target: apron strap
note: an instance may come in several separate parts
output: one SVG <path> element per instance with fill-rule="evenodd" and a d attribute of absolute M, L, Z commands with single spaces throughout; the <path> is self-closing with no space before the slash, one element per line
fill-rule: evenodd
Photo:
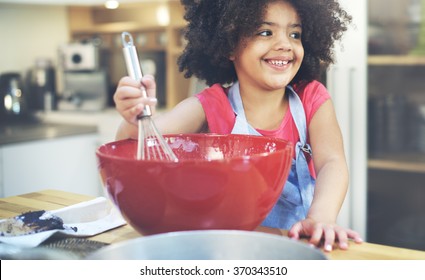
<path fill-rule="evenodd" d="M 301 195 L 304 211 L 305 216 L 307 216 L 313 198 L 314 192 L 314 188 L 310 173 L 309 172 L 308 162 L 306 155 L 312 156 L 312 151 L 310 146 L 307 142 L 307 123 L 304 109 L 301 101 L 299 97 L 296 93 L 291 86 L 287 86 L 287 92 L 291 94 L 289 94 L 289 102 L 291 113 L 299 134 L 300 140 L 296 143 L 295 152 L 295 157 L 298 181 L 299 183 L 299 188 Z"/>
<path fill-rule="evenodd" d="M 302 102 L 299 97 L 291 86 L 287 86 L 287 92 L 291 94 L 289 94 L 289 107 L 299 134 L 300 140 L 297 144 L 302 151 L 307 154 L 312 155 L 311 147 L 307 142 L 307 123 L 305 113 L 305 111 L 303 107 Z"/>
<path fill-rule="evenodd" d="M 233 110 L 236 115 L 236 120 L 233 129 L 231 133 L 234 134 L 239 134 L 254 135 L 261 136 L 261 134 L 247 122 L 241 97 L 239 89 L 239 82 L 235 82 L 230 88 L 228 92 L 228 98 Z"/>

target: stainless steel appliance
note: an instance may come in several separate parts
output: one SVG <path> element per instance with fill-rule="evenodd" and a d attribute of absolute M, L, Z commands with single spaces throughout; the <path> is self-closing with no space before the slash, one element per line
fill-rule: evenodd
<path fill-rule="evenodd" d="M 99 59 L 99 47 L 91 43 L 73 43 L 64 45 L 60 49 L 60 51 L 63 69 L 66 71 L 94 71 L 99 70 L 100 66 Z"/>
<path fill-rule="evenodd" d="M 56 109 L 57 102 L 56 79 L 56 73 L 51 61 L 47 59 L 37 59 L 33 68 L 28 71 L 27 78 L 28 102 L 28 109 L 32 111 L 39 111 L 43 110 L 47 111 Z"/>
<path fill-rule="evenodd" d="M 64 78 L 64 82 L 65 90 L 62 99 L 58 104 L 58 109 L 63 110 L 98 111 L 104 109 L 107 104 L 108 89 L 107 86 L 107 74 L 103 71 L 96 71 L 94 72 L 73 72 L 65 73 Z"/>
<path fill-rule="evenodd" d="M 0 75 L 0 117 L 1 115 L 0 122 L 7 121 L 13 119 L 17 119 L 25 117 L 27 112 L 26 96 L 23 87 L 22 79 L 19 73 L 10 72 Z"/>
<path fill-rule="evenodd" d="M 63 80 L 63 92 L 61 98 L 58 103 L 58 110 L 94 111 L 98 111 L 106 108 L 108 101 L 108 75 L 106 71 L 106 62 L 105 64 L 106 55 L 100 55 L 101 51 L 100 46 L 88 41 L 87 43 L 75 43 L 64 45 L 60 47 L 60 52 L 61 68 L 63 72 L 62 78 Z"/>

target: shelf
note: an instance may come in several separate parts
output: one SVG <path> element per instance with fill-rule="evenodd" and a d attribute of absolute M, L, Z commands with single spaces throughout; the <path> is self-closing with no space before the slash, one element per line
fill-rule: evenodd
<path fill-rule="evenodd" d="M 134 32 L 145 32 L 160 31 L 164 31 L 165 29 L 164 27 L 160 27 L 153 25 L 152 26 L 142 25 L 136 22 L 116 22 L 112 23 L 106 23 L 79 28 L 75 28 L 72 30 L 72 34 L 94 34 L 99 33 L 101 34 L 120 33 L 123 31 Z"/>
<path fill-rule="evenodd" d="M 370 158 L 368 161 L 368 168 L 386 170 L 407 172 L 420 173 L 425 173 L 425 155 L 421 154 L 402 154 L 400 155 L 389 155 L 384 157 L 378 158 Z"/>
<path fill-rule="evenodd" d="M 392 66 L 390 65 L 409 66 L 421 66 L 421 65 L 425 66 L 425 56 L 403 55 L 371 55 L 369 56 L 368 57 L 368 64 L 371 65 L 384 65 Z"/>

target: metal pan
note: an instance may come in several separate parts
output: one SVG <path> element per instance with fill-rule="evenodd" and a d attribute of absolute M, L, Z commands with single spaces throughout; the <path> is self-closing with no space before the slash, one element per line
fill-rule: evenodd
<path fill-rule="evenodd" d="M 285 237 L 267 233 L 232 230 L 204 230 L 202 231 L 187 231 L 167 233 L 138 238 L 108 246 L 97 251 L 87 257 L 88 259 L 107 260 L 118 260 L 122 259 L 127 260 L 324 260 L 328 258 L 318 249 L 312 248 L 306 244 Z"/>

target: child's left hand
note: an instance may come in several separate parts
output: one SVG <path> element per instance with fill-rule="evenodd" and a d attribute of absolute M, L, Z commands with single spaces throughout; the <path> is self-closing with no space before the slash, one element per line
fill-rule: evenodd
<path fill-rule="evenodd" d="M 355 231 L 348 229 L 342 227 L 335 224 L 331 224 L 319 223 L 310 218 L 306 218 L 305 220 L 302 220 L 294 224 L 288 233 L 289 238 L 298 239 L 301 237 L 310 237 L 309 244 L 319 247 L 323 241 L 324 250 L 328 252 L 332 251 L 333 246 L 336 241 L 338 242 L 338 248 L 345 250 L 348 248 L 348 238 L 353 239 L 357 243 L 362 243 L 363 241 L 359 234 Z"/>

